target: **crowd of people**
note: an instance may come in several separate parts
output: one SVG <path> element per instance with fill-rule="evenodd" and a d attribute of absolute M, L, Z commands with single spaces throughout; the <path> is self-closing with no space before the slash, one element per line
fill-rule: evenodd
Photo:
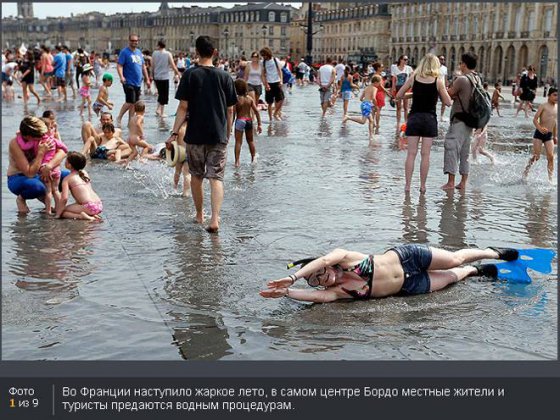
<path fill-rule="evenodd" d="M 174 57 L 161 39 L 153 53 L 139 48 L 140 36 L 131 33 L 127 46 L 120 51 L 117 62 L 117 73 L 125 98 L 114 122 L 111 112 L 115 107 L 110 94 L 114 82 L 106 56 L 78 49 L 73 53 L 64 45 L 34 50 L 6 51 L 2 56 L 2 90 L 5 103 L 16 100 L 13 83 L 21 84 L 23 102 L 28 103 L 31 93 L 37 101 L 70 101 L 80 96 L 79 115 L 87 109 L 88 117 L 81 129 L 83 147 L 80 152 L 70 151 L 61 139 L 54 112 L 47 110 L 41 118 L 26 114 L 9 146 L 8 188 L 15 196 L 19 213 L 30 212 L 26 200 L 37 199 L 44 202 L 46 212 L 60 218 L 100 221 L 103 203 L 92 187 L 91 177 L 85 170 L 89 159 L 104 159 L 127 165 L 136 160 L 166 160 L 175 166 L 174 185 L 178 189 L 181 173 L 184 178 L 183 195 L 192 197 L 198 223 L 205 224 L 203 181 L 208 178 L 210 185 L 211 216 L 205 228 L 210 232 L 219 232 L 228 142 L 233 133 L 235 140 L 235 166 L 239 166 L 244 136 L 248 145 L 252 162 L 258 161 L 254 134 L 261 134 L 263 121 L 270 124 L 285 119 L 283 111 L 293 87 L 315 86 L 318 90 L 322 118 L 334 119 L 337 100 L 342 100 L 341 123 L 368 124 L 368 140 L 374 143 L 379 132 L 381 111 L 386 105 L 386 97 L 396 110 L 395 132 L 401 147 L 408 149 L 404 165 L 406 193 L 410 192 L 417 153 L 420 148 L 420 194 L 426 192 L 432 142 L 438 135 L 438 123 L 443 120 L 446 108 L 450 107 L 449 126 L 445 135 L 443 171 L 448 178 L 442 189 L 467 189 L 470 156 L 485 155 L 494 163 L 495 157 L 485 149 L 488 136 L 488 123 L 493 110 L 500 117 L 500 103 L 505 100 L 500 83 L 496 83 L 492 95 L 476 70 L 478 57 L 472 52 L 463 53 L 458 67 L 450 74 L 445 64 L 445 57 L 428 53 L 414 68 L 408 64 L 408 57 L 402 54 L 387 72 L 381 62 L 361 66 L 329 58 L 320 66 L 309 66 L 303 58 L 296 64 L 288 57 L 278 58 L 268 46 L 232 62 L 220 58 L 211 38 L 202 35 L 196 39 L 196 58 L 181 53 Z M 534 113 L 533 153 L 525 169 L 524 178 L 545 149 L 548 162 L 548 177 L 552 181 L 554 166 L 554 146 L 557 142 L 557 89 L 548 85 L 545 100 Z M 423 286 L 423 292 L 435 290 L 477 272 L 474 268 L 453 268 L 463 263 L 496 256 L 494 251 L 466 251 L 462 258 L 431 249 L 413 251 L 428 262 L 422 266 L 425 271 L 451 269 L 452 275 L 432 282 L 432 286 Z M 179 101 L 171 134 L 165 143 L 153 144 L 145 136 L 146 104 L 140 96 L 152 93 L 152 81 L 157 91 L 156 117 L 164 119 L 172 79 L 175 85 L 175 98 Z M 533 66 L 529 66 L 515 90 L 520 102 L 515 115 L 523 110 L 527 118 L 532 111 L 537 89 L 537 77 Z M 357 293 L 358 279 L 350 276 L 351 293 L 341 286 L 334 292 L 321 295 L 295 294 L 295 299 L 328 301 Z M 368 284 L 367 296 L 384 296 L 398 291 L 391 282 Z M 266 298 L 290 294 L 284 281 L 269 284 L 271 289 L 262 293 Z M 337 274 L 318 266 L 324 273 L 315 276 L 319 285 L 339 284 Z M 344 268 L 365 257 L 347 253 L 333 263 Z M 387 267 L 397 264 L 402 255 L 395 251 L 395 255 L 377 256 L 376 261 L 387 261 Z M 356 98 L 360 101 L 360 115 L 351 115 L 348 103 Z M 35 75 L 43 89 L 43 98 L 35 88 Z M 94 112 L 99 118 L 99 126 L 90 122 Z M 312 276 L 311 263 L 302 276 Z M 70 194 L 76 203 L 67 204 Z M 261 111 L 266 111 L 268 118 L 261 118 Z"/>

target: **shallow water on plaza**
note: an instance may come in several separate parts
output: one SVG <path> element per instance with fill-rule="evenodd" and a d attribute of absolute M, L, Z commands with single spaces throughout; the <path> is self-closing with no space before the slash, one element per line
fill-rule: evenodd
<path fill-rule="evenodd" d="M 430 295 L 312 305 L 285 299 L 266 300 L 257 295 L 267 280 L 287 276 L 286 264 L 301 257 L 321 255 L 338 246 L 367 253 L 379 253 L 401 243 L 421 243 L 452 250 L 468 247 L 504 246 L 557 248 L 557 189 L 546 181 L 545 157 L 535 165 L 526 183 L 520 177 L 528 158 L 533 128 L 531 119 L 515 118 L 511 105 L 504 105 L 504 118 L 493 117 L 489 129 L 489 148 L 498 158 L 494 167 L 482 156 L 472 168 L 467 191 L 442 192 L 443 135 L 449 123 L 440 123 L 440 138 L 433 144 L 427 194 L 418 194 L 418 157 L 410 196 L 404 194 L 404 152 L 395 148 L 395 110 L 388 105 L 383 111 L 380 135 L 368 145 L 367 127 L 351 123 L 341 127 L 341 102 L 321 120 L 317 87 L 297 88 L 289 95 L 284 111 L 285 121 L 269 123 L 263 112 L 263 133 L 257 137 L 258 163 L 251 165 L 247 145 L 243 145 L 240 169 L 233 166 L 233 140 L 229 145 L 220 235 L 210 235 L 193 222 L 193 200 L 180 197 L 172 188 L 172 170 L 159 162 L 135 163 L 128 169 L 96 160 L 87 168 L 104 203 L 103 223 L 53 220 L 40 212 L 40 202 L 29 203 L 33 212 L 24 218 L 16 214 L 15 198 L 6 187 L 7 147 L 23 114 L 22 100 L 2 105 L 2 358 L 10 360 L 294 360 L 520 360 L 557 358 L 557 296 L 556 259 L 552 275 L 532 274 L 533 282 L 528 285 L 483 282 L 471 279 Z M 61 135 L 71 150 L 81 149 L 78 101 L 66 104 L 29 105 L 28 111 L 37 114 L 51 108 L 57 111 Z M 156 97 L 147 95 L 146 133 L 151 143 L 164 142 L 173 123 L 173 116 L 159 122 L 154 115 Z M 110 92 L 118 110 L 124 98 L 117 82 Z M 354 98 L 350 103 L 351 112 L 358 115 L 359 102 Z M 205 208 L 209 214 L 209 189 L 206 184 Z M 173 115 L 177 102 L 173 99 L 166 111 Z"/>

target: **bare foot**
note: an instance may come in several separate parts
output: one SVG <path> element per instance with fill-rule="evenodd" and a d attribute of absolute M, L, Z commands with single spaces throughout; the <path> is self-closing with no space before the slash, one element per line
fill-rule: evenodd
<path fill-rule="evenodd" d="M 240 167 L 240 162 L 235 162 L 235 165 L 233 165 L 237 168 Z"/>
<path fill-rule="evenodd" d="M 426 192 L 426 188 L 424 187 L 422 188 L 420 188 L 420 194 L 425 194 Z"/>
<path fill-rule="evenodd" d="M 460 183 L 456 186 L 454 187 L 459 190 L 464 190 L 466 187 L 466 185 L 461 183 Z"/>
<path fill-rule="evenodd" d="M 187 197 L 185 198 L 191 197 L 191 195 L 190 191 L 183 191 L 182 195 L 181 193 L 182 197 Z"/>
<path fill-rule="evenodd" d="M 441 188 L 441 189 L 446 190 L 450 190 L 454 189 L 454 185 L 449 183 L 444 184 Z"/>
<path fill-rule="evenodd" d="M 204 222 L 204 216 L 202 215 L 198 215 L 193 219 L 194 223 L 203 224 Z"/>
<path fill-rule="evenodd" d="M 18 213 L 26 214 L 30 212 L 30 210 L 26 203 L 26 199 L 25 201 L 21 196 L 18 196 L 16 199 L 17 206 L 18 210 Z"/>

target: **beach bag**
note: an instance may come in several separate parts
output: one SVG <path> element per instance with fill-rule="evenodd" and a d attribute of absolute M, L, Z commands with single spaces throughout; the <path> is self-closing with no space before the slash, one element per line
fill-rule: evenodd
<path fill-rule="evenodd" d="M 491 104 L 491 99 L 488 93 L 484 89 L 479 76 L 475 73 L 465 75 L 472 85 L 472 91 L 467 109 L 465 108 L 461 102 L 460 97 L 458 97 L 463 110 L 468 109 L 467 112 L 456 113 L 456 117 L 470 127 L 476 129 L 485 127 L 487 125 L 490 118 L 492 109 Z"/>

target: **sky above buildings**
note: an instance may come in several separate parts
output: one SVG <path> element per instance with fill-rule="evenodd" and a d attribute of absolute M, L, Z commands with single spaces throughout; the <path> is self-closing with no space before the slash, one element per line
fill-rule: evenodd
<path fill-rule="evenodd" d="M 52 17 L 60 17 L 58 16 L 69 17 L 73 13 L 74 15 L 94 11 L 99 11 L 108 14 L 149 11 L 157 11 L 161 2 L 144 3 L 140 2 L 120 3 L 105 2 L 89 3 L 42 3 L 34 2 L 33 5 L 34 16 L 39 18 Z M 232 7 L 236 4 L 246 4 L 246 2 L 221 2 L 175 3 L 171 2 L 169 7 L 176 7 L 197 5 L 203 7 L 215 6 Z M 17 2 L 2 2 L 2 18 L 17 15 Z M 300 7 L 302 3 L 282 3 L 289 4 L 295 7 Z"/>

